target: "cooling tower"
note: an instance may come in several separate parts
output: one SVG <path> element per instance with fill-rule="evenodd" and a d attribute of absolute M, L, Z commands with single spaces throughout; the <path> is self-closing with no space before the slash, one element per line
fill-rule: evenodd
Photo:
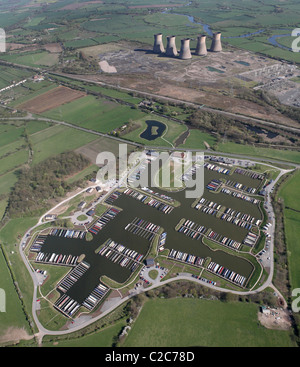
<path fill-rule="evenodd" d="M 167 38 L 167 42 L 166 55 L 172 57 L 177 56 L 178 54 L 175 42 L 175 36 L 168 36 Z"/>
<path fill-rule="evenodd" d="M 198 39 L 195 53 L 196 55 L 203 56 L 207 55 L 206 39 L 206 35 L 201 35 L 203 36 L 199 36 Z"/>
<path fill-rule="evenodd" d="M 218 32 L 213 34 L 213 38 L 210 51 L 214 52 L 218 52 L 222 51 L 221 38 L 221 32 Z"/>
<path fill-rule="evenodd" d="M 181 42 L 181 47 L 180 51 L 179 58 L 184 60 L 189 59 L 193 58 L 192 57 L 190 49 L 190 39 L 182 39 Z"/>
<path fill-rule="evenodd" d="M 160 33 L 154 35 L 154 41 L 153 52 L 158 54 L 163 53 L 165 52 L 164 45 L 163 47 L 162 34 Z"/>

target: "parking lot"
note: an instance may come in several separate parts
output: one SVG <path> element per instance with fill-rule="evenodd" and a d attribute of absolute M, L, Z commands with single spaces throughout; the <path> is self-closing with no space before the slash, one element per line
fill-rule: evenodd
<path fill-rule="evenodd" d="M 140 277 L 150 283 L 155 284 L 159 283 L 166 275 L 168 271 L 169 270 L 165 268 L 158 265 L 150 267 L 145 267 L 141 270 L 140 275 Z M 153 279 L 149 276 L 149 272 L 152 270 L 156 270 L 158 273 L 157 277 L 154 279 Z"/>
<path fill-rule="evenodd" d="M 260 263 L 265 267 L 270 267 L 271 256 L 270 251 L 272 236 L 272 225 L 269 221 L 263 228 L 264 228 L 264 232 L 266 236 L 265 244 L 264 248 L 260 251 L 257 257 L 258 257 Z"/>

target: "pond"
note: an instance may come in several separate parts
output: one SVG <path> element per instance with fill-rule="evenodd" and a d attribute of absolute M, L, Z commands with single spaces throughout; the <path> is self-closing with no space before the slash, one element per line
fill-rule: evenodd
<path fill-rule="evenodd" d="M 162 136 L 162 135 L 166 129 L 166 125 L 158 121 L 154 120 L 147 120 L 146 122 L 147 126 L 146 130 L 143 131 L 140 135 L 140 137 L 149 141 L 152 141 Z"/>
<path fill-rule="evenodd" d="M 253 126 L 247 125 L 247 129 L 254 132 L 258 134 L 265 134 L 267 138 L 272 139 L 276 138 L 280 134 L 269 131 L 263 130 L 262 128 Z"/>

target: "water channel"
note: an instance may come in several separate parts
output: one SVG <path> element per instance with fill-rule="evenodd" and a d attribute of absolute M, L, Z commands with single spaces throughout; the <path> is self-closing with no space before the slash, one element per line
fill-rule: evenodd
<path fill-rule="evenodd" d="M 194 24 L 198 24 L 202 26 L 203 27 L 203 31 L 212 37 L 214 32 L 211 30 L 210 25 L 204 23 L 200 21 L 199 22 L 195 21 L 195 17 L 186 14 L 174 13 L 170 13 L 170 10 L 166 10 L 161 13 L 164 14 L 171 14 L 183 16 L 187 17 L 190 23 Z M 287 34 L 283 34 L 273 35 L 267 39 L 268 42 L 274 46 L 277 47 L 290 51 L 292 51 L 292 49 L 279 43 L 278 43 L 277 39 L 283 37 L 291 36 L 292 29 L 287 31 L 291 32 Z M 236 36 L 222 36 L 223 39 L 245 38 L 260 34 L 266 31 L 266 29 L 260 29 L 256 31 Z"/>

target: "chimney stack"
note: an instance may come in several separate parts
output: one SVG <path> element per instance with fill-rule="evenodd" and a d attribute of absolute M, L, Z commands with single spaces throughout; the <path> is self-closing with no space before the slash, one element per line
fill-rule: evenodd
<path fill-rule="evenodd" d="M 221 38 L 221 32 L 218 32 L 213 34 L 213 38 L 210 51 L 214 52 L 218 52 L 222 51 Z"/>
<path fill-rule="evenodd" d="M 165 51 L 163 44 L 162 38 L 162 34 L 160 33 L 154 35 L 154 41 L 153 52 L 159 54 L 164 53 Z"/>
<path fill-rule="evenodd" d="M 181 47 L 180 51 L 179 58 L 184 60 L 189 59 L 193 58 L 192 57 L 190 49 L 190 39 L 182 39 L 181 42 Z"/>
<path fill-rule="evenodd" d="M 175 42 L 175 36 L 168 36 L 167 38 L 167 42 L 166 55 L 172 57 L 174 57 L 178 55 L 178 54 Z"/>
<path fill-rule="evenodd" d="M 202 36 L 198 36 L 198 40 L 195 53 L 196 55 L 203 56 L 207 55 L 206 39 L 206 35 L 200 35 Z"/>

